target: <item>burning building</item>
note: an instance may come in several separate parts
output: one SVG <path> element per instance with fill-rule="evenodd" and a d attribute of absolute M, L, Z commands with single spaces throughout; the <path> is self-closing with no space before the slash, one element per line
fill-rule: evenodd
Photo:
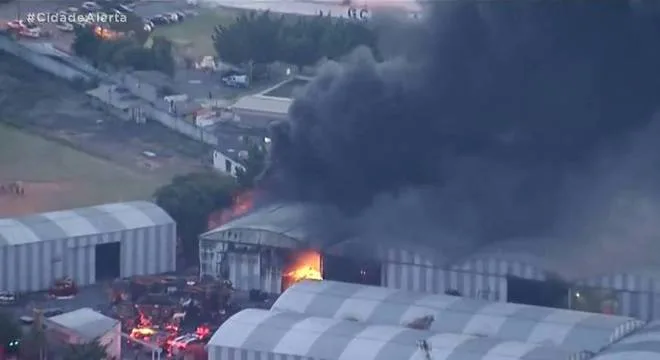
<path fill-rule="evenodd" d="M 420 269 L 425 266 L 436 272 L 432 258 L 434 253 L 426 249 L 414 251 L 382 246 L 364 247 L 359 242 L 347 241 L 347 233 L 339 226 L 335 228 L 309 226 L 322 218 L 327 225 L 327 219 L 339 216 L 333 209 L 319 205 L 297 204 L 276 204 L 260 208 L 226 223 L 200 236 L 200 276 L 229 279 L 237 289 L 246 290 L 258 289 L 268 293 L 276 294 L 302 279 L 327 279 L 357 283 L 416 289 L 420 282 L 412 277 L 424 272 Z M 432 281 L 432 273 L 424 283 Z M 436 288 L 444 288 L 441 282 Z"/>

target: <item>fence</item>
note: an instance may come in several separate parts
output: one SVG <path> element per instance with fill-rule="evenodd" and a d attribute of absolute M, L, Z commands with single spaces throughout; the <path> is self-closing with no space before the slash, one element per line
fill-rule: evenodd
<path fill-rule="evenodd" d="M 83 60 L 73 56 L 63 56 L 54 58 L 39 52 L 24 45 L 8 36 L 0 35 L 0 51 L 4 51 L 22 59 L 43 71 L 69 81 L 89 81 L 94 79 L 107 81 L 117 85 L 121 83 L 118 78 L 94 68 Z M 183 119 L 173 116 L 166 111 L 159 109 L 153 104 L 145 103 L 141 105 L 147 119 L 154 120 L 171 129 L 187 137 L 214 147 L 219 145 L 219 140 L 215 135 L 206 131 L 202 128 Z"/>

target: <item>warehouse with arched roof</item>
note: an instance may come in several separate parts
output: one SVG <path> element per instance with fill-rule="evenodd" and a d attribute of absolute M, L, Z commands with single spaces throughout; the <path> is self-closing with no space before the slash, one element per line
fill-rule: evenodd
<path fill-rule="evenodd" d="M 656 321 L 648 324 L 646 327 L 626 337 L 620 341 L 614 344 L 594 358 L 594 360 L 655 360 L 660 359 L 660 322 Z"/>
<path fill-rule="evenodd" d="M 477 360 L 573 360 L 586 359 L 591 355 L 584 353 L 573 353 L 555 348 L 510 341 L 503 341 L 485 337 L 478 337 L 461 334 L 438 334 L 395 326 L 379 325 L 369 325 L 357 322 L 308 316 L 301 314 L 253 309 L 246 309 L 233 316 L 219 328 L 208 343 L 209 360 L 268 358 L 275 358 L 283 360 L 306 359 L 341 360 L 347 359 L 374 360 L 416 360 L 426 358 L 437 360 L 468 359 Z"/>
<path fill-rule="evenodd" d="M 572 351 L 586 351 L 597 352 L 643 326 L 644 322 L 630 318 L 566 310 L 470 299 L 461 297 L 409 292 L 378 287 L 327 281 L 303 281 L 287 289 L 272 306 L 272 310 L 294 312 L 308 315 L 338 319 L 349 319 L 363 323 L 416 327 L 423 326 L 430 331 L 441 333 L 448 332 L 479 336 L 490 336 L 505 340 L 539 344 L 548 344 Z"/>
<path fill-rule="evenodd" d="M 103 279 L 163 273 L 176 270 L 176 223 L 163 209 L 152 203 L 144 201 L 129 202 L 108 204 L 76 209 L 35 214 L 22 217 L 0 219 L 0 290 L 16 292 L 45 290 L 50 288 L 55 280 L 65 277 L 71 278 L 80 286 L 89 285 Z"/>
<path fill-rule="evenodd" d="M 323 254 L 355 258 L 359 257 L 358 261 L 369 260 L 377 270 L 380 285 L 400 289 L 442 293 L 452 288 L 467 296 L 480 297 L 492 300 L 506 300 L 506 277 L 499 274 L 490 274 L 450 269 L 440 250 L 402 243 L 401 245 L 365 243 L 358 240 L 354 241 L 344 230 L 342 224 L 343 217 L 337 209 L 316 204 L 294 203 L 277 204 L 256 209 L 217 228 L 200 235 L 200 268 L 202 275 L 214 277 L 229 278 L 237 288 L 242 290 L 259 289 L 269 293 L 281 293 L 283 260 L 273 254 L 289 250 L 312 248 L 322 249 Z"/>

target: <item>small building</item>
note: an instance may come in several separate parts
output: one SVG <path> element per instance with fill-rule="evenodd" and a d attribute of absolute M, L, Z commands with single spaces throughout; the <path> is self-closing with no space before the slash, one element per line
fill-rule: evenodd
<path fill-rule="evenodd" d="M 533 306 L 478 300 L 455 296 L 436 295 L 330 281 L 303 281 L 287 289 L 272 306 L 271 310 L 298 313 L 312 316 L 339 319 L 350 319 L 361 323 L 421 328 L 436 333 L 455 333 L 476 336 L 483 336 L 540 345 L 551 345 L 574 353 L 589 352 L 598 352 L 644 326 L 645 322 L 632 318 Z"/>
<path fill-rule="evenodd" d="M 24 292 L 48 290 L 56 279 L 69 277 L 79 286 L 94 284 L 101 280 L 138 275 L 159 274 L 176 270 L 176 223 L 163 209 L 152 203 L 144 201 L 107 204 L 83 208 L 36 214 L 23 217 L 0 219 L 0 291 Z"/>
<path fill-rule="evenodd" d="M 215 133 L 218 140 L 218 146 L 212 152 L 212 163 L 213 169 L 221 173 L 235 177 L 241 172 L 246 171 L 246 165 L 252 149 L 248 142 L 249 137 L 241 135 Z"/>
<path fill-rule="evenodd" d="M 66 313 L 45 319 L 44 323 L 47 333 L 47 338 L 51 341 L 60 346 L 84 344 L 94 341 L 98 341 L 106 349 L 107 359 L 121 359 L 121 325 L 119 321 L 104 315 L 89 308 L 83 308 Z"/>
<path fill-rule="evenodd" d="M 133 121 L 137 123 L 144 123 L 146 120 L 146 115 L 140 99 L 128 92 L 126 89 L 112 85 L 102 85 L 99 87 L 86 92 L 93 106 L 97 108 L 105 111 L 125 121 Z"/>
<path fill-rule="evenodd" d="M 441 360 L 464 359 L 487 360 L 521 360 L 525 359 L 546 360 L 580 360 L 588 358 L 586 354 L 574 353 L 553 347 L 451 333 L 434 333 L 402 327 L 381 325 L 375 326 L 353 321 L 308 316 L 303 314 L 252 309 L 246 309 L 234 315 L 219 327 L 208 343 L 209 360 L 240 359 L 276 359 L 287 360 L 291 359 L 324 360 L 356 359 L 365 360 L 411 360 L 428 359 Z"/>

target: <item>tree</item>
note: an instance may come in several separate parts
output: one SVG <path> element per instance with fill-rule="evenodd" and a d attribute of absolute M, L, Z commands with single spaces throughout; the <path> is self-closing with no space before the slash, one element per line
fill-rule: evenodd
<path fill-rule="evenodd" d="M 162 72 L 171 76 L 174 74 L 175 68 L 175 63 L 173 55 L 173 46 L 171 41 L 161 36 L 157 36 L 153 38 L 151 49 L 152 59 L 153 63 L 154 62 L 156 69 Z"/>
<path fill-rule="evenodd" d="M 154 194 L 157 204 L 165 210 L 177 223 L 178 234 L 182 242 L 182 248 L 185 259 L 193 263 L 198 260 L 198 236 L 207 229 L 208 216 L 214 211 L 228 207 L 232 204 L 232 196 L 237 187 L 235 179 L 212 172 L 199 172 L 175 177 L 171 183 L 160 188 Z"/>
<path fill-rule="evenodd" d="M 80 344 L 72 344 L 66 347 L 63 354 L 62 358 L 65 360 L 104 360 L 108 357 L 107 351 L 105 346 L 101 344 L 99 340 L 95 338 L 95 340 L 88 342 Z"/>
<path fill-rule="evenodd" d="M 280 42 L 280 33 L 284 24 L 283 16 L 277 17 L 272 16 L 269 12 L 253 12 L 242 13 L 231 25 L 217 25 L 212 36 L 215 48 L 220 58 L 226 62 L 237 65 L 246 64 L 252 62 L 259 64 L 267 64 L 276 61 L 282 49 Z"/>
<path fill-rule="evenodd" d="M 217 26 L 212 36 L 215 48 L 220 58 L 226 62 L 238 65 L 250 63 L 258 64 L 268 64 L 278 60 L 300 67 L 311 65 L 323 58 L 337 59 L 347 54 L 357 47 L 361 45 L 376 49 L 377 38 L 374 30 L 367 23 L 334 18 L 327 16 L 302 16 L 292 20 L 266 12 L 259 13 L 251 12 L 242 14 L 231 24 Z"/>
<path fill-rule="evenodd" d="M 169 75 L 173 75 L 175 70 L 175 61 L 173 55 L 173 47 L 170 41 L 162 37 L 155 37 L 151 48 L 145 48 L 140 39 L 133 36 L 124 37 L 112 40 L 106 40 L 100 39 L 91 27 L 86 27 L 77 30 L 75 38 L 72 46 L 75 53 L 78 55 L 91 60 L 96 67 L 111 66 L 117 68 L 129 68 L 135 70 L 157 70 Z"/>
<path fill-rule="evenodd" d="M 72 49 L 75 54 L 82 57 L 92 60 L 96 60 L 96 54 L 98 53 L 101 41 L 96 35 L 91 27 L 82 27 L 75 30 L 75 37 L 72 45 Z"/>
<path fill-rule="evenodd" d="M 22 335 L 21 329 L 17 322 L 13 320 L 9 314 L 4 313 L 0 313 L 0 348 L 4 349 L 5 353 L 10 353 L 17 352 L 20 342 Z"/>

